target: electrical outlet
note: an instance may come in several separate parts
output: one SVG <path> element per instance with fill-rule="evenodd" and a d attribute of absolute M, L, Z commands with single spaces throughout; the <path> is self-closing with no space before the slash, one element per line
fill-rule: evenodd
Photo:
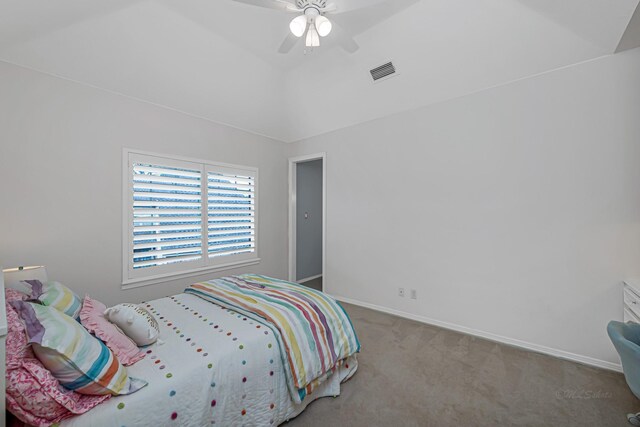
<path fill-rule="evenodd" d="M 412 289 L 410 291 L 410 298 L 413 299 L 417 299 L 417 291 L 418 290 Z"/>
<path fill-rule="evenodd" d="M 398 288 L 398 294 L 400 297 L 404 297 L 405 295 L 405 289 L 403 288 Z"/>

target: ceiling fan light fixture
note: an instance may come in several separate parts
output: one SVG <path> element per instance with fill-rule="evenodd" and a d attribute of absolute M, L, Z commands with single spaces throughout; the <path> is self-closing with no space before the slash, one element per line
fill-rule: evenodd
<path fill-rule="evenodd" d="M 318 32 L 315 27 L 311 25 L 308 30 L 306 40 L 306 44 L 305 42 L 306 47 L 319 47 L 320 45 L 319 36 Z"/>
<path fill-rule="evenodd" d="M 315 26 L 320 37 L 325 37 L 331 32 L 332 28 L 332 24 L 330 20 L 324 16 L 318 16 L 315 20 Z"/>
<path fill-rule="evenodd" d="M 299 38 L 303 35 L 306 30 L 307 26 L 307 17 L 304 15 L 300 15 L 295 18 L 291 21 L 289 26 L 292 34 Z"/>

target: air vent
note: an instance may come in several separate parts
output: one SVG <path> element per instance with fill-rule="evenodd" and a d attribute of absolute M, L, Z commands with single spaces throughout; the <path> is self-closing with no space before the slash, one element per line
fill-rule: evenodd
<path fill-rule="evenodd" d="M 396 73 L 396 69 L 392 62 L 389 62 L 385 64 L 370 70 L 370 72 L 374 82 L 384 78 L 392 75 Z"/>

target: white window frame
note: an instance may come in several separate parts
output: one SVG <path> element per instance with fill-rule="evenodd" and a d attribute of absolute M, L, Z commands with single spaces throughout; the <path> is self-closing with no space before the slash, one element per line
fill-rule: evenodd
<path fill-rule="evenodd" d="M 123 148 L 122 173 L 123 178 L 122 197 L 122 289 L 128 289 L 160 283 L 172 280 L 258 264 L 261 261 L 258 254 L 260 242 L 259 233 L 259 169 L 254 167 L 216 162 L 212 161 Z M 201 260 L 155 267 L 146 274 L 142 271 L 136 271 L 132 268 L 133 240 L 133 165 L 135 158 L 148 157 L 157 158 L 160 163 L 167 166 L 175 166 L 198 170 L 202 173 L 201 185 L 202 203 L 202 221 L 203 235 L 202 256 Z M 208 255 L 207 233 L 208 227 L 207 215 L 208 201 L 207 185 L 209 172 L 236 173 L 248 172 L 255 177 L 254 227 L 255 247 L 254 252 L 243 254 L 236 254 L 225 257 L 211 259 Z"/>

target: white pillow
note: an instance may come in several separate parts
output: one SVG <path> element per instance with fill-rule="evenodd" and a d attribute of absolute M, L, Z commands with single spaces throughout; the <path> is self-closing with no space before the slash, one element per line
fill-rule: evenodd
<path fill-rule="evenodd" d="M 104 314 L 106 318 L 117 326 L 130 338 L 139 346 L 144 346 L 152 344 L 158 339 L 159 333 L 159 327 L 155 318 L 145 309 L 135 304 L 127 303 L 123 303 L 107 309 Z"/>

